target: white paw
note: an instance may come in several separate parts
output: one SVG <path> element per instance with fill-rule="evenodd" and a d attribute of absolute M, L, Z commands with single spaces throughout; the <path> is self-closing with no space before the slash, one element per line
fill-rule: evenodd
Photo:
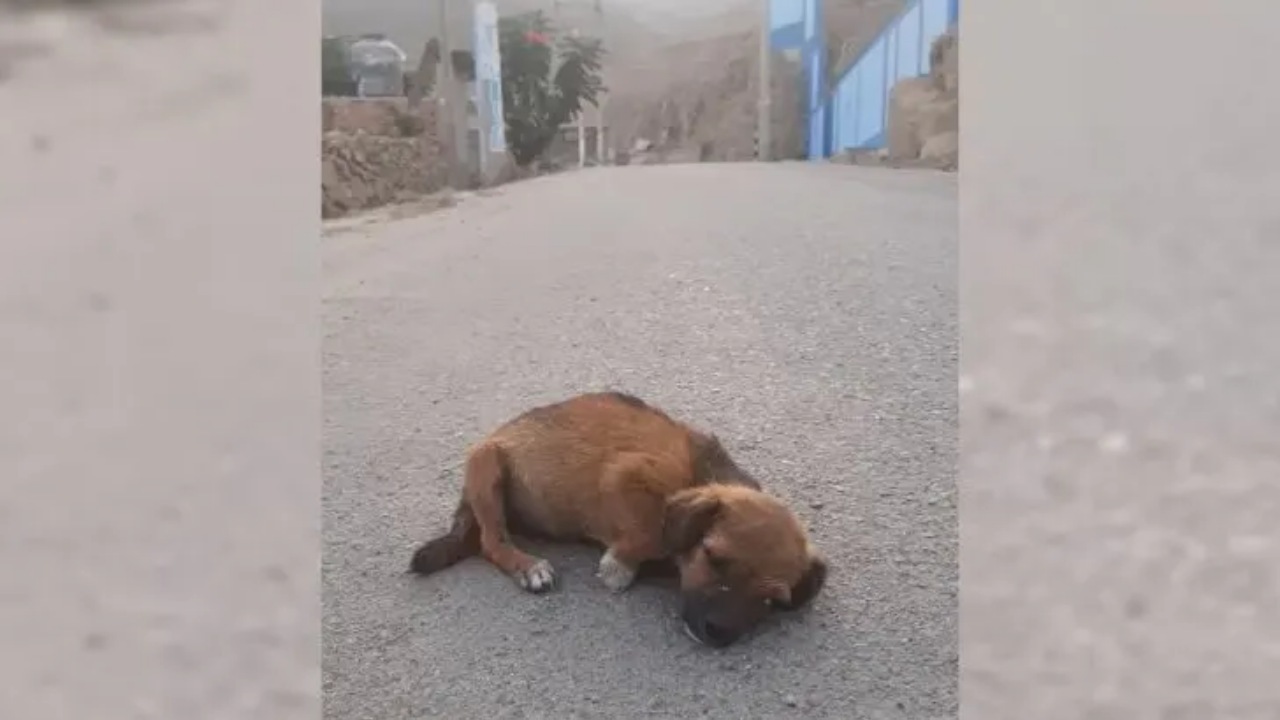
<path fill-rule="evenodd" d="M 616 558 L 612 550 L 608 550 L 600 561 L 597 575 L 606 587 L 615 592 L 620 592 L 627 589 L 635 581 L 636 571 Z"/>
<path fill-rule="evenodd" d="M 556 578 L 555 572 L 551 564 L 545 560 L 540 560 L 526 571 L 517 573 L 515 577 L 522 589 L 534 593 L 541 593 L 554 588 Z"/>

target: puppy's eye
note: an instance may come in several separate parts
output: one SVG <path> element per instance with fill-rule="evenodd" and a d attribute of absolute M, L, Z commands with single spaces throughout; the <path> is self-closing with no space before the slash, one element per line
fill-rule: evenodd
<path fill-rule="evenodd" d="M 707 563 L 715 572 L 721 572 L 727 569 L 729 565 L 729 561 L 725 558 L 717 555 L 704 547 L 703 552 Z"/>

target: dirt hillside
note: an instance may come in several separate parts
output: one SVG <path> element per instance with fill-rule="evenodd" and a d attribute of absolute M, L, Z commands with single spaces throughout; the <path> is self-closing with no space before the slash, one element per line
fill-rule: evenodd
<path fill-rule="evenodd" d="M 758 2 L 744 0 L 729 11 L 671 32 L 675 40 L 641 62 L 619 63 L 610 70 L 609 84 L 612 90 L 606 112 L 615 147 L 627 150 L 640 138 L 655 144 L 666 159 L 681 160 L 731 160 L 752 158 L 754 151 L 758 66 Z M 904 5 L 904 0 L 824 0 L 830 77 L 842 71 Z M 803 149 L 801 78 L 799 65 L 775 58 L 773 85 L 775 157 L 796 157 Z"/>

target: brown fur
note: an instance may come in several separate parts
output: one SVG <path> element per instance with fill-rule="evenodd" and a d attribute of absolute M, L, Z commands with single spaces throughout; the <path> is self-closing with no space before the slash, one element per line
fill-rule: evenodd
<path fill-rule="evenodd" d="M 794 513 L 760 489 L 757 482 L 735 464 L 718 440 L 675 420 L 633 396 L 620 393 L 592 393 L 531 410 L 498 428 L 469 451 L 463 494 L 449 531 L 417 548 L 411 563 L 411 570 L 424 576 L 479 554 L 530 591 L 549 590 L 555 579 L 550 564 L 515 547 L 510 530 L 563 541 L 594 541 L 607 548 L 600 575 L 617 591 L 628 585 L 641 563 L 671 559 L 679 569 L 686 627 L 700 642 L 725 646 L 762 620 L 773 609 L 794 609 L 804 605 L 820 592 L 827 570 Z"/>

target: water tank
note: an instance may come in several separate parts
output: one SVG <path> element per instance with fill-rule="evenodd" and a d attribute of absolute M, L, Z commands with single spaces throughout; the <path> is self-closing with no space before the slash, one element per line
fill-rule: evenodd
<path fill-rule="evenodd" d="M 357 82 L 357 94 L 361 96 L 394 96 L 403 94 L 404 86 L 405 65 L 408 59 L 406 53 L 393 42 L 381 35 L 367 35 L 351 42 L 349 49 L 352 70 Z"/>

